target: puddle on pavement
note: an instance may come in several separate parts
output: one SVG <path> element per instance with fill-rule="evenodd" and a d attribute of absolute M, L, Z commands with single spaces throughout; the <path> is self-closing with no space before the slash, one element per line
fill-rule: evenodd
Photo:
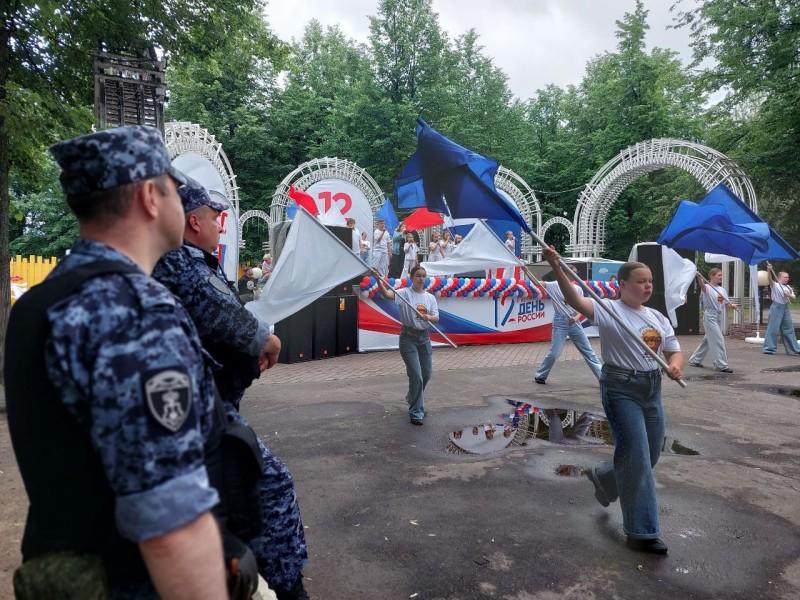
<path fill-rule="evenodd" d="M 734 386 L 738 389 L 746 389 L 770 394 L 800 398 L 800 388 L 784 386 L 778 386 L 763 384 L 745 384 Z"/>
<path fill-rule="evenodd" d="M 604 415 L 581 410 L 539 407 L 523 401 L 504 398 L 500 405 L 503 411 L 490 421 L 451 432 L 448 436 L 447 452 L 458 454 L 474 454 L 481 455 L 495 453 L 512 446 L 525 446 L 530 439 L 540 439 L 554 444 L 584 447 L 601 445 L 613 447 L 613 438 L 608 421 Z M 698 455 L 698 452 L 669 437 L 664 437 L 662 452 L 684 455 Z M 572 465 L 561 465 L 578 469 L 583 467 Z M 578 476 L 568 474 L 562 476 Z"/>
<path fill-rule="evenodd" d="M 762 369 L 761 372 L 776 372 L 780 373 L 787 372 L 800 372 L 800 365 L 790 365 L 792 366 L 787 366 L 770 368 Z"/>
<path fill-rule="evenodd" d="M 740 380 L 743 378 L 741 375 L 720 373 L 714 373 L 699 375 L 685 375 L 684 380 L 689 382 L 693 381 L 697 382 L 710 381 L 728 381 L 728 382 Z"/>

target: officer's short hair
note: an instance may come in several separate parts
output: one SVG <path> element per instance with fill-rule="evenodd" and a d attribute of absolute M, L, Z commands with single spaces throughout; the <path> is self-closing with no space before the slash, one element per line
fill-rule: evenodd
<path fill-rule="evenodd" d="M 66 196 L 67 204 L 74 213 L 79 221 L 99 221 L 110 223 L 126 214 L 130 207 L 136 188 L 146 182 L 140 181 L 118 186 L 110 189 L 98 190 L 82 194 Z M 162 194 L 167 194 L 169 190 L 167 181 L 170 175 L 164 174 L 151 179 Z"/>

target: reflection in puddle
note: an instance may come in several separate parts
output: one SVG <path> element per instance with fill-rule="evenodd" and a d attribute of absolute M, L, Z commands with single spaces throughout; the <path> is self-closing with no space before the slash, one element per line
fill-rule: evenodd
<path fill-rule="evenodd" d="M 613 438 L 608 421 L 603 415 L 574 409 L 545 408 L 506 398 L 503 405 L 507 409 L 490 422 L 450 432 L 447 452 L 459 454 L 491 454 L 513 445 L 524 446 L 531 437 L 562 445 L 586 446 L 601 445 L 613 446 Z M 700 453 L 685 446 L 676 440 L 665 436 L 662 451 L 682 455 L 696 455 Z M 562 476 L 578 476 L 582 467 L 574 465 L 561 465 L 556 472 Z M 577 469 L 576 475 L 570 472 L 560 473 L 561 468 Z"/>

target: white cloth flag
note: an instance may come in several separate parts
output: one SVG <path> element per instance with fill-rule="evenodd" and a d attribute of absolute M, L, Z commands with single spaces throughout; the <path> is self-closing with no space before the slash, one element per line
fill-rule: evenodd
<path fill-rule="evenodd" d="M 299 208 L 292 224 L 277 262 L 259 299 L 246 304 L 246 308 L 262 321 L 273 324 L 293 314 L 318 298 L 335 286 L 364 273 L 367 269 L 359 258 L 345 245 L 304 209 Z"/>
<path fill-rule="evenodd" d="M 469 232 L 455 248 L 452 255 L 446 259 L 434 262 L 422 262 L 421 265 L 425 268 L 427 275 L 445 275 L 505 267 L 514 267 L 519 265 L 519 261 L 513 256 L 495 234 L 481 221 L 477 221 Z"/>
<path fill-rule="evenodd" d="M 704 261 L 711 264 L 732 262 L 738 260 L 738 258 L 723 254 L 718 254 L 710 253 L 706 252 L 704 256 Z"/>
<path fill-rule="evenodd" d="M 327 212 L 323 213 L 319 216 L 319 221 L 326 225 L 346 227 L 346 219 L 339 208 L 335 204 L 331 204 L 331 206 Z"/>
<path fill-rule="evenodd" d="M 662 261 L 664 280 L 665 303 L 668 316 L 673 326 L 678 326 L 676 309 L 685 303 L 688 290 L 694 280 L 697 271 L 696 266 L 693 262 L 680 256 L 677 252 L 666 246 L 661 245 Z M 638 246 L 643 244 L 636 244 L 632 249 L 628 261 L 638 261 Z M 654 243 L 646 243 L 650 245 Z"/>

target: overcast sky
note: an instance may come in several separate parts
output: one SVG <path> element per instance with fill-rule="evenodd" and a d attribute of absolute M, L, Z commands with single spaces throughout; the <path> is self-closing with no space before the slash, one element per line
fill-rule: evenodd
<path fill-rule="evenodd" d="M 616 21 L 635 8 L 634 0 L 433 0 L 433 6 L 442 27 L 452 38 L 474 28 L 478 33 L 485 52 L 509 76 L 509 85 L 514 94 L 523 99 L 531 97 L 536 90 L 552 83 L 561 86 L 580 83 L 587 62 L 592 56 L 616 49 Z M 367 42 L 369 33 L 368 15 L 376 14 L 377 0 L 270 0 L 266 11 L 271 29 L 283 40 L 300 39 L 307 22 L 314 17 L 324 26 L 338 24 L 345 34 L 361 42 Z M 647 48 L 657 46 L 675 50 L 686 64 L 691 58 L 688 29 L 666 29 L 673 21 L 673 15 L 668 11 L 674 0 L 645 0 L 650 29 L 647 33 Z M 693 0 L 683 0 L 687 8 L 693 5 Z"/>

